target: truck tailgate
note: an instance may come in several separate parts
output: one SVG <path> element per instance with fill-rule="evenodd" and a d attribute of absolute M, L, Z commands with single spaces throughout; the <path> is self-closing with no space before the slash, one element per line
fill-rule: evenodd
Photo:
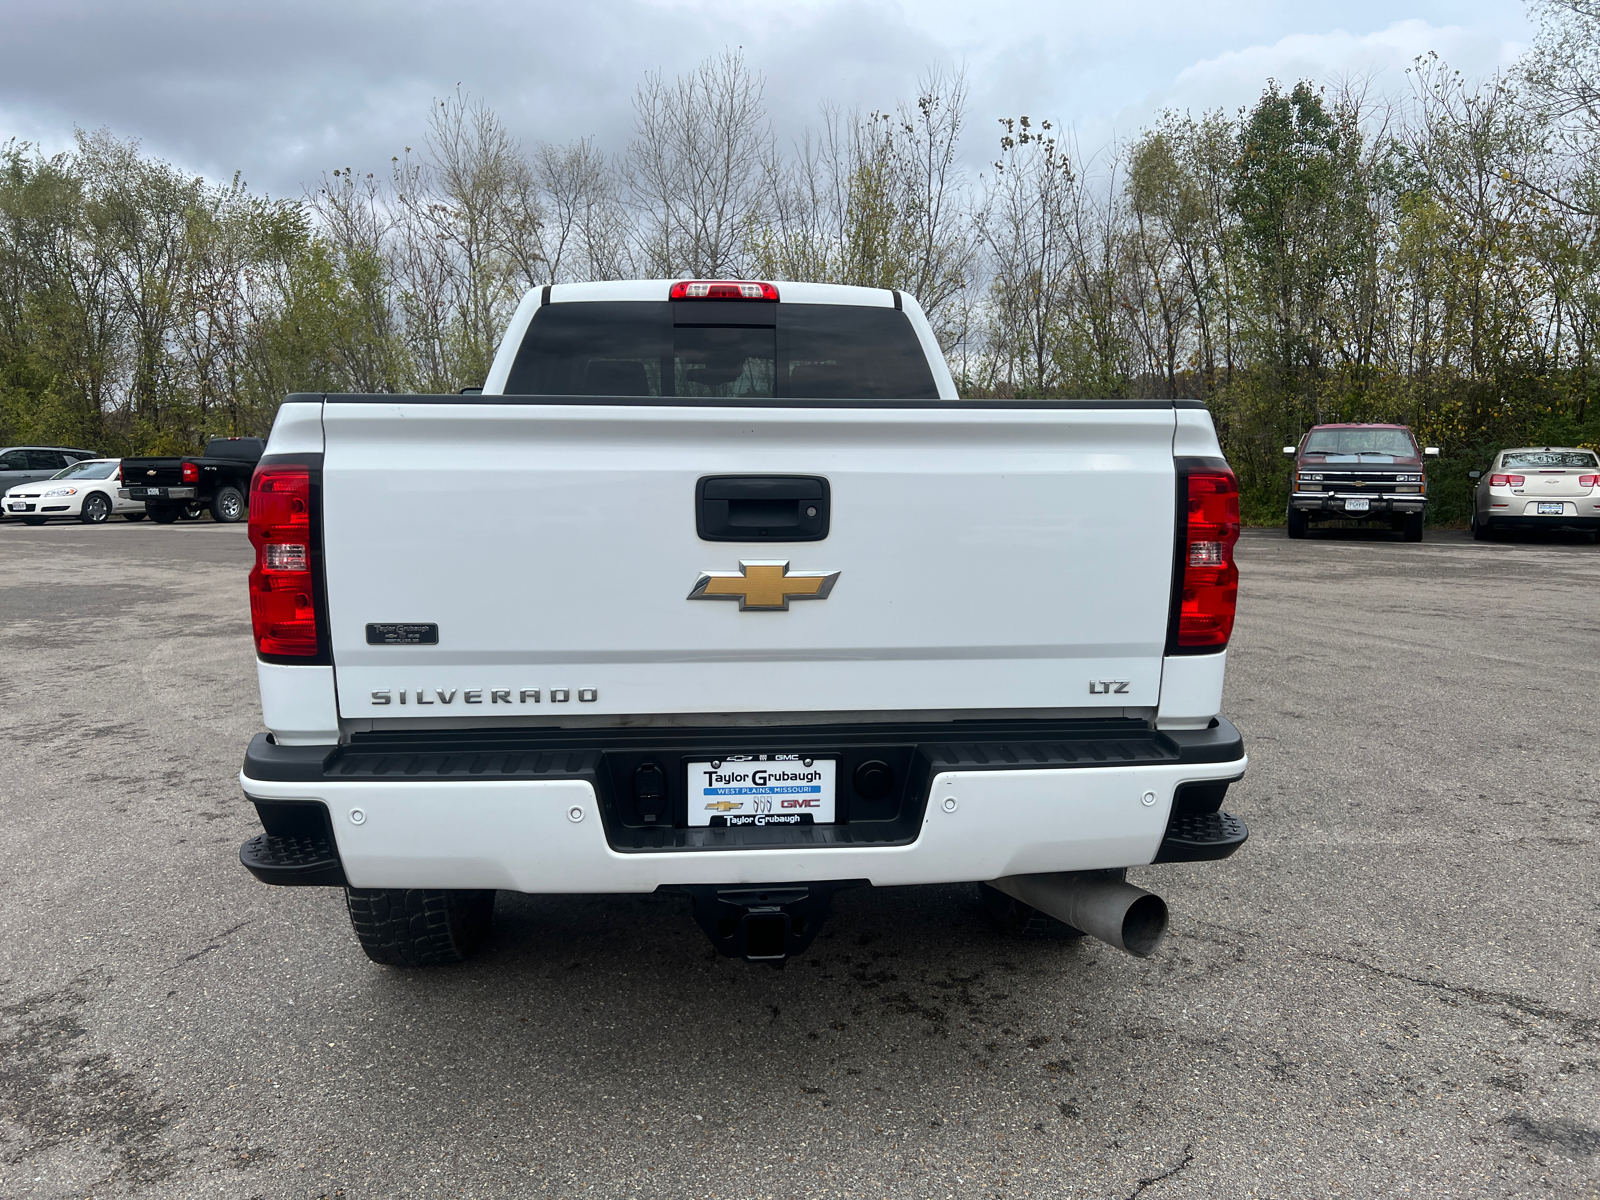
<path fill-rule="evenodd" d="M 623 404 L 348 401 L 329 398 L 324 410 L 323 507 L 329 618 L 341 716 L 345 718 L 516 718 L 541 724 L 574 716 L 1153 708 L 1158 703 L 1171 588 L 1174 518 L 1173 409 L 1138 405 L 1050 409 L 634 406 Z M 696 481 L 711 475 L 820 475 L 831 487 L 831 528 L 825 540 L 785 543 L 705 541 L 696 534 Z M 826 598 L 771 611 L 689 599 L 702 575 L 787 560 L 790 574 L 839 573 Z M 431 631 L 368 630 L 383 625 L 437 626 Z"/>

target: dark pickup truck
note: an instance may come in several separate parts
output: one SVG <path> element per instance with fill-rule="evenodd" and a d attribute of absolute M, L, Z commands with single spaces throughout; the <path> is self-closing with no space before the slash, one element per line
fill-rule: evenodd
<path fill-rule="evenodd" d="M 1304 538 L 1314 520 L 1342 520 L 1381 523 L 1403 533 L 1405 541 L 1422 541 L 1427 494 L 1424 459 L 1439 456 L 1438 447 L 1420 447 L 1409 427 L 1390 424 L 1325 424 L 1312 428 L 1296 446 L 1285 446 L 1282 453 L 1294 459 L 1292 486 L 1287 509 L 1287 533 L 1290 538 Z"/>
<path fill-rule="evenodd" d="M 121 495 L 127 499 L 144 501 L 149 518 L 158 523 L 197 519 L 208 508 L 214 521 L 233 524 L 245 516 L 252 475 L 265 447 L 264 439 L 249 437 L 210 438 L 201 457 L 123 458 Z"/>

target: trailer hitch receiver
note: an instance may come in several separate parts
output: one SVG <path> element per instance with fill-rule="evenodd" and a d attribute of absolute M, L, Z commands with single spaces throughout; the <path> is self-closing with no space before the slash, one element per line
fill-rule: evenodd
<path fill-rule="evenodd" d="M 866 879 L 770 885 L 684 885 L 676 889 L 691 895 L 695 919 L 721 954 L 782 967 L 787 958 L 805 951 L 830 911 L 833 894 L 839 889 L 867 885 Z"/>

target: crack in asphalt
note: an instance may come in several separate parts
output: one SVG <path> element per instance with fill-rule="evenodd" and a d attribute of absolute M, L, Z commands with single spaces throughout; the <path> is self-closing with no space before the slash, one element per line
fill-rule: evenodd
<path fill-rule="evenodd" d="M 238 924 L 215 936 L 219 941 L 207 945 L 200 950 L 186 956 L 182 961 L 186 963 L 195 961 L 206 954 L 221 948 L 222 941 L 253 922 L 254 917 Z"/>
<path fill-rule="evenodd" d="M 1152 1185 L 1177 1175 L 1189 1166 L 1194 1160 L 1191 1143 L 1184 1146 L 1182 1160 L 1172 1167 L 1156 1175 L 1140 1178 L 1133 1190 L 1128 1195 L 1126 1200 L 1134 1200 Z"/>
<path fill-rule="evenodd" d="M 1351 957 L 1309 949 L 1290 943 L 1282 948 L 1322 960 L 1343 963 L 1379 976 L 1410 983 L 1467 998 L 1486 1005 L 1508 1006 L 1540 1019 L 1567 1022 L 1579 1035 L 1592 1036 L 1600 1031 L 1600 1018 L 1593 1018 L 1555 1007 L 1542 1001 L 1514 993 L 1424 978 L 1372 964 Z M 1238 936 L 1265 942 L 1265 936 L 1255 932 L 1197 920 L 1199 925 Z"/>

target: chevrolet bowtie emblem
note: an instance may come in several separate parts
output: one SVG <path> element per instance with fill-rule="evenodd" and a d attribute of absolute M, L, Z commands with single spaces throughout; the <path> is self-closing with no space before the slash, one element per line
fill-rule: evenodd
<path fill-rule="evenodd" d="M 790 600 L 819 600 L 827 597 L 838 578 L 840 571 L 789 573 L 787 560 L 777 561 L 740 561 L 741 572 L 708 572 L 702 574 L 687 597 L 692 600 L 737 600 L 741 610 L 788 610 Z"/>
<path fill-rule="evenodd" d="M 743 808 L 743 802 L 721 801 L 717 801 L 706 804 L 705 809 L 725 813 Z"/>

